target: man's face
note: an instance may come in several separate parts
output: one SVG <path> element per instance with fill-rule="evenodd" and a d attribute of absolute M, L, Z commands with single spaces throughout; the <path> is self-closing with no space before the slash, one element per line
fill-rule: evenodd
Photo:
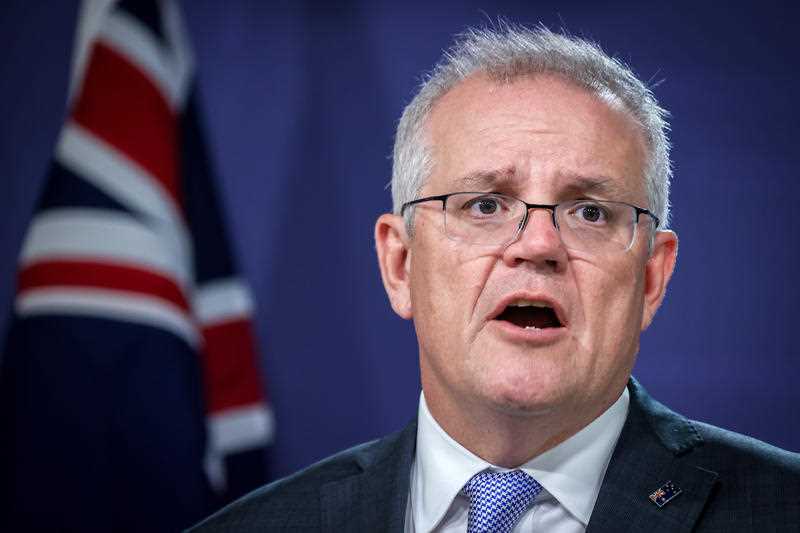
<path fill-rule="evenodd" d="M 488 408 L 515 415 L 573 412 L 596 416 L 619 396 L 633 367 L 640 331 L 648 324 L 663 294 L 663 283 L 648 272 L 648 225 L 643 218 L 632 249 L 604 255 L 565 249 L 548 210 L 531 210 L 527 227 L 516 242 L 503 246 L 470 245 L 446 238 L 440 202 L 426 202 L 416 208 L 414 238 L 406 238 L 404 265 L 407 289 L 400 305 L 392 298 L 398 312 L 413 317 L 419 343 L 423 390 L 432 409 L 465 411 Z M 465 191 L 493 191 L 515 196 L 530 203 L 549 204 L 580 198 L 622 201 L 649 208 L 642 176 L 646 155 L 644 135 L 631 119 L 584 90 L 552 76 L 528 77 L 504 85 L 477 74 L 454 88 L 436 103 L 427 126 L 435 168 L 419 196 Z M 526 329 L 506 320 L 508 307 L 523 302 L 549 306 L 560 327 Z M 655 244 L 660 254 L 662 246 L 660 237 Z"/>

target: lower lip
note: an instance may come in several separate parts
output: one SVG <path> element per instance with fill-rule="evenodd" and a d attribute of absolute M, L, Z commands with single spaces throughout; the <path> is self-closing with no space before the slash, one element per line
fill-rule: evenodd
<path fill-rule="evenodd" d="M 491 322 L 502 336 L 517 342 L 523 342 L 531 344 L 540 344 L 542 345 L 554 343 L 566 335 L 566 327 L 548 328 L 530 328 L 528 329 L 520 327 L 510 322 L 501 320 L 492 320 Z"/>

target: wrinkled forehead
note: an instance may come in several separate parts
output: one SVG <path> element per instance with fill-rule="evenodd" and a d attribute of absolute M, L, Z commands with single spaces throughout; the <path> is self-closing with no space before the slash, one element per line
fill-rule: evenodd
<path fill-rule="evenodd" d="M 494 190 L 521 193 L 533 178 L 549 178 L 563 194 L 594 193 L 613 198 L 641 201 L 646 199 L 644 179 L 647 145 L 643 129 L 626 111 L 603 98 L 558 76 L 544 75 L 528 76 L 510 81 L 495 80 L 486 75 L 476 74 L 458 84 L 436 102 L 428 118 L 426 135 L 432 157 L 433 167 L 428 186 L 455 190 Z"/>
<path fill-rule="evenodd" d="M 519 170 L 514 164 L 496 169 L 479 170 L 460 175 L 453 176 L 450 182 L 456 189 L 466 191 L 495 191 L 513 194 L 522 194 L 530 181 L 529 173 Z M 587 195 L 610 198 L 623 198 L 631 193 L 625 181 L 611 177 L 599 175 L 587 175 L 571 172 L 557 171 L 554 177 L 558 184 L 559 192 L 568 197 Z"/>

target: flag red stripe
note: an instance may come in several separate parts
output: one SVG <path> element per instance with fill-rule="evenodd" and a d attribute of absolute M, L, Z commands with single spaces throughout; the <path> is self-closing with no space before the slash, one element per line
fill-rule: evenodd
<path fill-rule="evenodd" d="M 254 341 L 251 322 L 247 319 L 240 319 L 202 328 L 205 346 L 203 355 L 206 384 L 206 402 L 207 410 L 212 413 L 224 409 L 257 403 L 265 401 L 264 392 L 261 386 L 259 369 L 254 348 Z"/>
<path fill-rule="evenodd" d="M 134 160 L 155 178 L 180 206 L 181 202 L 180 188 L 178 182 L 177 136 L 178 130 L 176 115 L 159 89 L 144 72 L 118 52 L 98 41 L 94 44 L 79 97 L 72 112 L 72 119 Z"/>
<path fill-rule="evenodd" d="M 177 306 L 188 314 L 190 307 L 184 294 L 178 285 L 170 279 L 154 272 L 134 267 L 108 263 L 70 260 L 58 260 L 56 261 L 43 261 L 31 264 L 22 269 L 18 277 L 18 292 L 46 287 L 61 286 L 119 290 L 143 294 L 165 300 Z"/>

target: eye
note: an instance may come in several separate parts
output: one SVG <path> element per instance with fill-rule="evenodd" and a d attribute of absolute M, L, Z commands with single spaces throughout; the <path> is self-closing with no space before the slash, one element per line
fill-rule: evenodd
<path fill-rule="evenodd" d="M 585 203 L 587 202 L 578 204 L 571 209 L 570 212 L 577 221 L 585 224 L 598 225 L 608 223 L 610 218 L 610 211 L 601 205 L 596 203 Z"/>
<path fill-rule="evenodd" d="M 479 210 L 481 214 L 486 215 L 490 215 L 495 213 L 499 208 L 498 202 L 494 199 L 483 198 L 477 201 L 474 205 Z"/>
<path fill-rule="evenodd" d="M 467 212 L 469 216 L 477 218 L 491 218 L 499 215 L 508 210 L 501 198 L 493 196 L 481 196 L 469 200 L 463 204 L 462 209 Z"/>

